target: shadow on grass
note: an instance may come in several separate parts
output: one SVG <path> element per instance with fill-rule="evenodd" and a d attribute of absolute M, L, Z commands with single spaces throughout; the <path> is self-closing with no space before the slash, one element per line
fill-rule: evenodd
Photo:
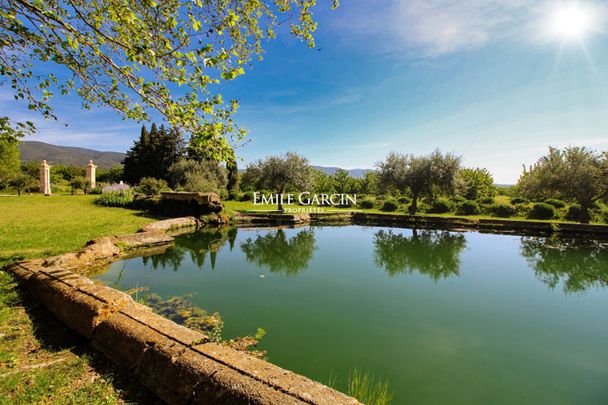
<path fill-rule="evenodd" d="M 92 348 L 89 341 L 70 329 L 60 321 L 47 309 L 36 301 L 23 290 L 17 287 L 18 299 L 15 305 L 22 305 L 32 324 L 34 337 L 42 349 L 51 353 L 56 353 L 67 350 L 79 357 L 87 360 L 87 365 L 104 379 L 109 382 L 120 395 L 121 400 L 127 403 L 142 404 L 163 404 L 158 398 L 135 379 L 133 373 L 123 368 L 118 367 Z"/>
<path fill-rule="evenodd" d="M 0 256 L 0 270 L 7 266 L 16 262 L 21 261 L 25 259 L 25 256 L 20 254 L 11 254 L 13 255 L 5 256 Z"/>
<path fill-rule="evenodd" d="M 138 217 L 148 218 L 152 220 L 161 220 L 170 219 L 170 217 L 163 216 L 153 213 L 145 211 L 141 211 L 134 214 L 134 215 Z"/>

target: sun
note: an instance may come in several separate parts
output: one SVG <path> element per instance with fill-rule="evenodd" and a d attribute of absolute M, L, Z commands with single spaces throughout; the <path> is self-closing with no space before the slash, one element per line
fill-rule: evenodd
<path fill-rule="evenodd" d="M 549 28 L 552 36 L 559 38 L 565 41 L 580 40 L 593 29 L 593 16 L 590 10 L 587 9 L 578 3 L 561 4 L 550 16 L 550 24 Z"/>

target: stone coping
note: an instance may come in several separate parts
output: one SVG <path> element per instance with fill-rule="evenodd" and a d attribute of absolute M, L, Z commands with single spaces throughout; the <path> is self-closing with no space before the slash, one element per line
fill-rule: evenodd
<path fill-rule="evenodd" d="M 504 234 L 548 236 L 552 234 L 598 238 L 608 238 L 608 225 L 594 224 L 584 224 L 542 221 L 527 221 L 496 218 L 488 219 L 480 219 L 461 217 L 450 217 L 369 213 L 353 211 L 347 212 L 313 213 L 296 214 L 251 212 L 238 213 L 233 220 L 237 226 L 266 226 L 279 225 L 302 226 L 309 224 L 347 224 L 375 226 L 388 226 L 412 228 L 441 229 L 459 231 L 473 231 Z"/>
<path fill-rule="evenodd" d="M 199 221 L 192 217 L 167 220 L 144 226 L 141 232 L 129 235 L 103 237 L 90 242 L 80 251 L 52 257 L 21 262 L 6 267 L 32 296 L 68 326 L 91 341 L 93 347 L 103 353 L 112 361 L 133 371 L 140 381 L 160 398 L 170 404 L 200 403 L 209 404 L 360 404 L 357 400 L 319 383 L 222 344 L 211 342 L 206 335 L 177 324 L 152 312 L 150 308 L 135 302 L 128 294 L 94 282 L 77 272 L 83 268 L 132 254 L 134 249 L 148 248 L 172 243 L 174 238 L 166 232 L 184 230 L 188 232 L 199 225 Z"/>

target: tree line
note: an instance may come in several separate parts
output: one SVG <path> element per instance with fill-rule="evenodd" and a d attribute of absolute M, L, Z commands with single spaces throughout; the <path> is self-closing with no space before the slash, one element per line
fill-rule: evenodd
<path fill-rule="evenodd" d="M 394 152 L 389 154 L 386 159 L 377 163 L 375 170 L 367 171 L 364 178 L 353 178 L 344 170 L 339 170 L 331 176 L 312 168 L 307 159 L 295 153 L 269 157 L 250 164 L 241 177 L 241 191 L 266 191 L 276 193 L 310 190 L 321 192 L 361 194 L 364 198 L 360 203 L 360 208 L 378 208 L 388 211 L 405 210 L 412 216 L 422 211 L 439 214 L 452 212 L 462 215 L 475 215 L 484 214 L 501 217 L 525 217 L 533 219 L 565 219 L 588 223 L 593 219 L 608 222 L 608 152 L 599 152 L 583 147 L 569 147 L 564 149 L 550 148 L 548 155 L 542 157 L 533 165 L 525 170 L 514 187 L 498 188 L 491 174 L 487 169 L 462 167 L 461 157 L 451 153 L 443 153 L 437 150 L 427 155 L 418 156 Z"/>
<path fill-rule="evenodd" d="M 226 162 L 218 162 L 205 150 L 183 136 L 178 130 L 152 124 L 150 129 L 142 125 L 139 137 L 127 153 L 122 166 L 99 172 L 98 180 L 100 184 L 122 181 L 138 187 L 146 194 L 156 194 L 163 189 L 218 192 L 224 199 L 250 200 L 254 191 L 277 193 L 308 191 L 323 193 L 357 194 L 359 199 L 357 208 L 408 212 L 411 216 L 420 213 L 472 215 L 489 215 L 501 217 L 525 217 L 533 219 L 567 219 L 584 223 L 608 220 L 608 152 L 595 151 L 585 147 L 549 148 L 549 152 L 532 165 L 525 168 L 516 185 L 505 189 L 495 186 L 493 177 L 487 169 L 462 167 L 461 156 L 437 150 L 425 155 L 417 155 L 393 152 L 360 178 L 351 177 L 346 170 L 339 169 L 331 175 L 312 167 L 307 158 L 292 152 L 257 160 L 240 173 L 234 153 Z M 0 143 L 0 188 L 14 188 L 19 193 L 30 188 L 37 188 L 38 164 L 25 164 L 20 167 L 17 142 L 10 141 Z M 83 168 L 58 165 L 52 169 L 52 184 L 63 184 L 69 190 L 87 189 Z"/>

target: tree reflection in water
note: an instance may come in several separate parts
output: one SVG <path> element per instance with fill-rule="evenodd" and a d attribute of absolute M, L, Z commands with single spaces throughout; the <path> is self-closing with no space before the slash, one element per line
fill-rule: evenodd
<path fill-rule="evenodd" d="M 159 266 L 164 268 L 171 267 L 175 272 L 179 269 L 186 254 L 189 254 L 193 263 L 200 267 L 204 266 L 208 252 L 211 263 L 211 268 L 214 269 L 216 264 L 217 253 L 228 241 L 230 249 L 233 250 L 238 231 L 237 228 L 213 228 L 211 229 L 202 229 L 190 234 L 180 236 L 176 238 L 175 245 L 162 254 L 143 258 L 144 265 L 151 263 L 153 269 L 157 269 Z"/>
<path fill-rule="evenodd" d="M 452 276 L 458 276 L 460 267 L 460 254 L 466 246 L 466 239 L 462 234 L 433 230 L 418 230 L 414 229 L 410 237 L 395 233 L 391 230 L 380 230 L 374 236 L 374 258 L 376 265 L 383 268 L 391 277 L 401 273 L 412 273 L 416 271 L 429 276 L 434 281 Z"/>
<path fill-rule="evenodd" d="M 280 229 L 275 231 L 271 231 L 263 235 L 258 235 L 255 239 L 249 238 L 240 245 L 241 249 L 244 253 L 248 262 L 254 263 L 259 267 L 265 267 L 274 273 L 283 273 L 290 276 L 295 275 L 306 268 L 316 249 L 316 241 L 313 229 L 308 229 L 302 230 L 292 237 L 288 238 L 284 230 Z"/>
<path fill-rule="evenodd" d="M 536 277 L 552 288 L 563 282 L 564 292 L 571 293 L 583 292 L 592 287 L 608 287 L 608 241 L 581 239 L 566 239 L 554 237 L 550 238 L 532 237 L 521 237 L 521 253 L 534 269 Z"/>

